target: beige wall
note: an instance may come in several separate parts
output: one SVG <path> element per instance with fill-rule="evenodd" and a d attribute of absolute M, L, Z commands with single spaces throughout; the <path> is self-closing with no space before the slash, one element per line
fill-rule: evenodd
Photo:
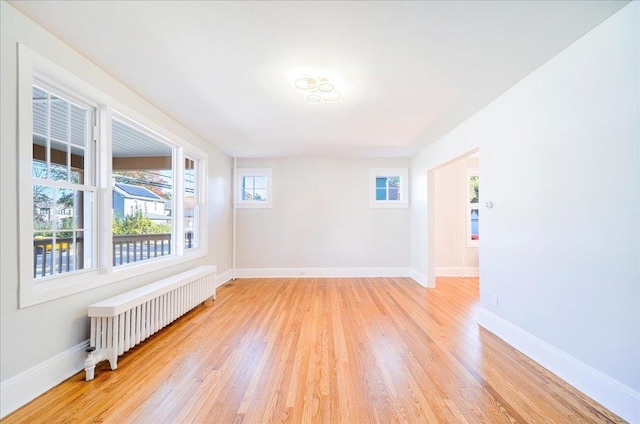
<path fill-rule="evenodd" d="M 467 169 L 479 168 L 479 157 L 468 157 L 455 160 L 435 170 L 434 192 L 435 220 L 434 224 L 435 246 L 434 256 L 436 276 L 465 276 L 478 275 L 478 247 L 469 247 L 466 240 L 467 234 L 467 199 L 466 195 L 467 185 Z"/>
<path fill-rule="evenodd" d="M 267 167 L 273 169 L 273 209 L 237 209 L 237 268 L 335 268 L 356 267 L 360 268 L 409 267 L 409 209 L 373 209 L 369 207 L 369 168 L 409 167 L 409 159 L 238 159 L 238 167 L 255 168 Z"/>

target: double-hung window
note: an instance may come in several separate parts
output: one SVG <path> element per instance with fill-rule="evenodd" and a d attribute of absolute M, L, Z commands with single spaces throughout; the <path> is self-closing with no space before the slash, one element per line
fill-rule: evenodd
<path fill-rule="evenodd" d="M 147 262 L 160 261 L 166 266 L 206 255 L 206 221 L 200 216 L 205 204 L 206 154 L 49 61 L 21 45 L 19 49 L 19 211 L 20 308 L 149 272 Z"/>
<path fill-rule="evenodd" d="M 32 89 L 32 158 L 31 177 L 32 183 L 33 279 L 37 281 L 48 277 L 95 268 L 95 203 L 97 189 L 95 179 L 95 156 L 92 130 L 97 108 L 35 77 Z"/>

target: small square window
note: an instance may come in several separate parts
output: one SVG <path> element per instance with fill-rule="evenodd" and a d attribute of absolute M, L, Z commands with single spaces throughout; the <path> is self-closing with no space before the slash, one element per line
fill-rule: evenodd
<path fill-rule="evenodd" d="M 235 205 L 239 208 L 272 208 L 272 169 L 268 168 L 238 168 L 236 171 L 236 186 Z"/>
<path fill-rule="evenodd" d="M 408 168 L 372 168 L 370 171 L 370 208 L 408 208 Z"/>
<path fill-rule="evenodd" d="M 241 183 L 241 191 L 242 201 L 248 201 L 263 202 L 267 201 L 267 176 L 251 175 L 242 176 Z"/>

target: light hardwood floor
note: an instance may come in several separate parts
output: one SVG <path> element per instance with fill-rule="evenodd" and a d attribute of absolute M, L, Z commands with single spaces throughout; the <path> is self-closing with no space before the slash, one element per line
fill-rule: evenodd
<path fill-rule="evenodd" d="M 199 307 L 120 358 L 118 371 L 109 371 L 107 362 L 97 367 L 95 381 L 83 382 L 84 373 L 79 373 L 6 418 L 3 423 L 99 422 L 122 423 L 281 423 L 429 423 L 524 422 L 541 423 L 624 422 L 618 417 L 576 391 L 488 332 L 477 326 L 478 279 L 441 278 L 436 289 L 424 289 L 408 278 L 339 278 L 331 279 L 242 279 L 219 288 L 217 301 Z"/>

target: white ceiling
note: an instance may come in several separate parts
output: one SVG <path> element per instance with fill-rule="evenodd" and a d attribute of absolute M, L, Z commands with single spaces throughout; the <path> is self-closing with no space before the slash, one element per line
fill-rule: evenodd
<path fill-rule="evenodd" d="M 14 1 L 10 3 L 162 110 L 228 154 L 241 157 L 285 156 L 290 157 L 329 156 L 410 156 L 445 134 L 626 4 L 626 1 L 570 1 L 340 2 L 70 1 Z M 344 96 L 339 103 L 307 104 L 292 83 L 299 74 L 312 72 L 332 79 Z"/>

